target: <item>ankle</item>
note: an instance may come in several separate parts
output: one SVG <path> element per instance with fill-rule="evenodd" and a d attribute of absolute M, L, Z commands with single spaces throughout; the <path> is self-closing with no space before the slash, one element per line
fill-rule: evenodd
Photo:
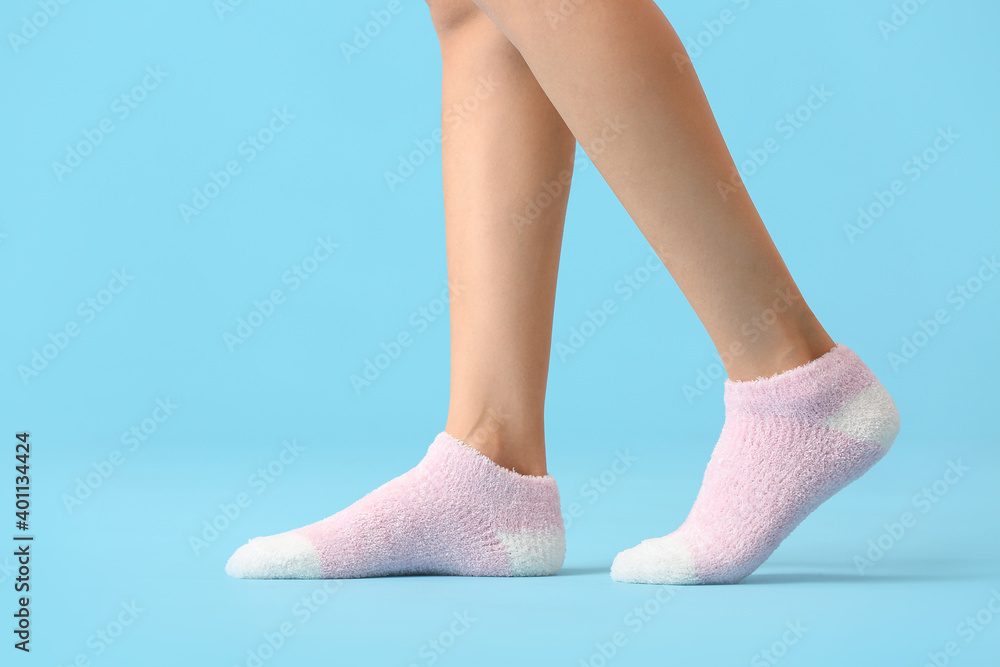
<path fill-rule="evenodd" d="M 762 339 L 752 346 L 748 346 L 744 354 L 730 358 L 725 365 L 729 378 L 734 381 L 743 381 L 772 376 L 801 366 L 824 355 L 834 347 L 835 343 L 816 321 L 815 326 L 810 328 L 776 332 L 771 336 Z"/>
<path fill-rule="evenodd" d="M 536 426 L 520 420 L 513 419 L 506 413 L 500 410 L 489 408 L 472 417 L 455 416 L 449 415 L 445 428 L 447 433 L 464 442 L 489 458 L 498 465 L 524 475 L 538 476 L 547 474 L 544 449 L 544 430 L 540 422 Z"/>

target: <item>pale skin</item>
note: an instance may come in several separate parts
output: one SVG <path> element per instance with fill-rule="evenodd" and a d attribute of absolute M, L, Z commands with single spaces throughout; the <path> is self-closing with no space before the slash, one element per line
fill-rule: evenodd
<path fill-rule="evenodd" d="M 451 394 L 446 429 L 501 465 L 526 475 L 545 475 L 544 405 L 558 264 L 569 187 L 560 192 L 525 225 L 527 199 L 535 199 L 546 184 L 566 182 L 578 141 L 671 274 L 709 334 L 732 381 L 767 377 L 817 359 L 835 345 L 803 299 L 740 178 L 700 83 L 673 28 L 653 0 L 427 0 L 441 47 L 443 70 L 443 169 L 448 272 L 454 294 L 451 306 Z M 457 120 L 448 110 L 472 97 L 476 109 Z M 482 79 L 492 81 L 486 94 Z"/>

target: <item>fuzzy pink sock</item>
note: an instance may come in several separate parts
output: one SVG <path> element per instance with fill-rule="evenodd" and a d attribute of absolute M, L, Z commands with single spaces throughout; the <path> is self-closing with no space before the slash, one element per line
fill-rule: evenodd
<path fill-rule="evenodd" d="M 557 485 L 551 476 L 525 476 L 502 467 L 458 439 L 442 431 L 417 466 L 375 490 L 342 511 L 310 525 L 272 536 L 254 538 L 237 550 L 226 564 L 226 572 L 236 578 L 271 579 L 358 578 L 393 575 L 426 574 L 480 576 L 535 576 L 556 574 L 561 567 L 566 549 Z"/>
<path fill-rule="evenodd" d="M 848 348 L 839 344 L 823 356 L 804 365 L 768 378 L 742 382 L 725 381 L 726 415 L 722 433 L 709 462 L 700 492 L 688 517 L 681 527 L 665 537 L 649 539 L 618 554 L 612 566 L 611 577 L 619 582 L 669 584 L 737 583 L 755 570 L 810 512 L 865 472 L 886 453 L 899 430 L 899 415 L 891 398 L 869 368 Z"/>

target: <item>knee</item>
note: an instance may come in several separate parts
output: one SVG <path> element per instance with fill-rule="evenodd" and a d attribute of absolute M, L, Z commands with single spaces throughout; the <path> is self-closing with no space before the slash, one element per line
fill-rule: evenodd
<path fill-rule="evenodd" d="M 485 16 L 482 11 L 473 0 L 426 0 L 429 8 L 432 21 L 439 35 L 454 31 L 472 22 L 486 20 Z"/>

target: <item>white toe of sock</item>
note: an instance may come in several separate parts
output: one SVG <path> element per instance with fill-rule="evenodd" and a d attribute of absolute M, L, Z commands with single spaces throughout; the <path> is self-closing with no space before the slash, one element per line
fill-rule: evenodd
<path fill-rule="evenodd" d="M 645 540 L 635 547 L 621 552 L 616 556 L 611 569 L 611 577 L 616 581 L 624 583 L 670 584 L 695 584 L 699 583 L 695 573 L 694 562 L 685 544 L 673 535 Z"/>
<path fill-rule="evenodd" d="M 252 579 L 315 579 L 322 578 L 320 558 L 315 548 L 307 538 L 293 531 L 270 536 L 254 538 L 238 549 L 230 558 L 225 567 L 226 573 L 235 578 Z"/>

